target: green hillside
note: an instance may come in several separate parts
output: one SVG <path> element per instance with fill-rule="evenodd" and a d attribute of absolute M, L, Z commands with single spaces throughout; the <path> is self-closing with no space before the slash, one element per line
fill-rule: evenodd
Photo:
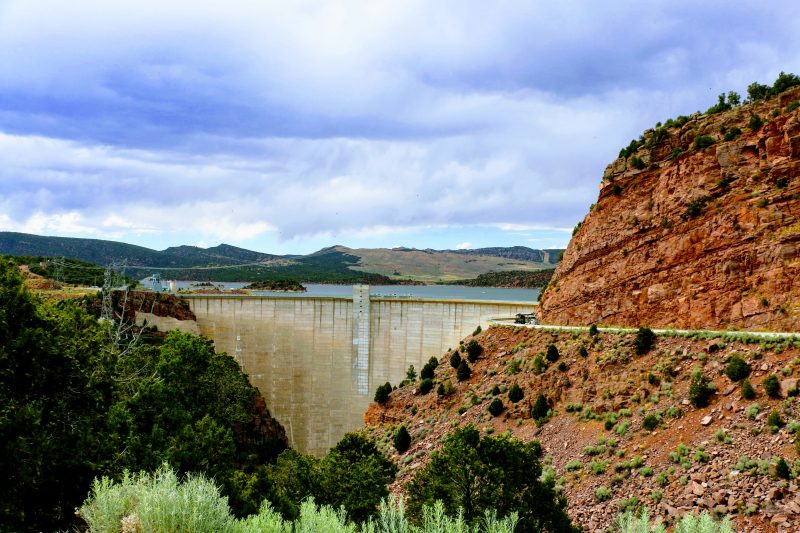
<path fill-rule="evenodd" d="M 66 258 L 84 261 L 103 268 L 113 262 L 126 262 L 125 274 L 135 278 L 144 278 L 158 271 L 164 279 L 229 282 L 234 281 L 252 282 L 289 279 L 302 282 L 390 284 L 409 280 L 433 283 L 473 279 L 489 272 L 522 271 L 532 272 L 552 268 L 561 250 L 536 250 L 525 247 L 489 248 L 470 250 L 422 250 L 406 248 L 384 249 L 352 249 L 342 246 L 329 247 L 307 255 L 274 255 L 223 244 L 206 249 L 194 246 L 178 246 L 159 251 L 139 246 L 108 240 L 41 236 L 11 232 L 0 232 L 0 255 L 12 256 Z M 98 278 L 95 271 L 92 279 Z"/>

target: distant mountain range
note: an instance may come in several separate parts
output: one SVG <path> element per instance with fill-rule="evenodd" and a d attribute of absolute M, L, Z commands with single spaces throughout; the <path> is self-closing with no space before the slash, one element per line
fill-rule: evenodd
<path fill-rule="evenodd" d="M 383 249 L 353 249 L 342 246 L 329 247 L 307 255 L 278 255 L 262 253 L 224 244 L 215 247 L 177 246 L 160 251 L 120 242 L 95 239 L 53 237 L 11 232 L 0 232 L 0 255 L 73 258 L 103 266 L 126 261 L 126 274 L 137 277 L 145 277 L 159 271 L 164 279 L 184 279 L 214 281 L 252 281 L 274 279 L 294 279 L 307 282 L 353 283 L 362 282 L 377 284 L 408 280 L 434 283 L 474 278 L 486 272 L 529 271 L 553 268 L 558 261 L 561 249 L 538 250 L 520 246 L 504 248 L 499 247 L 465 250 L 422 250 L 407 248 Z"/>

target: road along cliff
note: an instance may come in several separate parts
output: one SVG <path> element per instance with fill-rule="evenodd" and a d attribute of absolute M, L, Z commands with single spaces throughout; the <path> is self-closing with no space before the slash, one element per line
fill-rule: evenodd
<path fill-rule="evenodd" d="M 579 325 L 602 324 L 659 327 L 798 331 L 800 327 L 800 102 L 800 88 L 796 87 L 771 98 L 717 112 L 697 113 L 649 130 L 622 152 L 604 173 L 598 200 L 577 229 L 541 301 L 541 317 L 545 323 Z"/>

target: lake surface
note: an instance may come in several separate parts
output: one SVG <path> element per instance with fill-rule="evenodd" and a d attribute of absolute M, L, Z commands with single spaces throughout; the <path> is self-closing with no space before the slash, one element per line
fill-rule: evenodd
<path fill-rule="evenodd" d="M 537 289 L 474 287 L 451 285 L 407 286 L 403 285 L 370 285 L 370 292 L 373 297 L 417 298 L 426 299 L 451 299 L 474 300 L 511 301 L 519 302 L 524 301 L 536 302 L 541 291 Z M 303 284 L 308 290 L 304 293 L 293 293 L 262 291 L 253 291 L 251 294 L 280 297 L 352 297 L 353 291 L 351 285 Z M 214 282 L 215 286 L 222 289 L 234 289 L 246 286 L 247 282 L 228 282 L 220 283 Z M 189 281 L 177 281 L 177 288 L 189 288 L 193 282 Z M 141 284 L 150 287 L 149 279 L 144 279 Z"/>

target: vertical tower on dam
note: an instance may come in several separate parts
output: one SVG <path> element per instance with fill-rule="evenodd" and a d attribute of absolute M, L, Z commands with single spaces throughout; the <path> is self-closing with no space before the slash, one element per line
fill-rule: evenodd
<path fill-rule="evenodd" d="M 395 384 L 402 380 L 409 365 L 419 368 L 432 356 L 438 356 L 492 318 L 512 316 L 517 313 L 531 311 L 532 303 L 450 300 L 371 298 L 368 285 L 355 286 L 352 298 L 288 296 L 277 297 L 259 296 L 191 295 L 187 297 L 201 333 L 214 340 L 216 349 L 234 355 L 264 396 L 272 413 L 285 427 L 292 446 L 304 452 L 322 455 L 347 432 L 363 425 L 363 416 L 377 385 L 388 381 Z"/>

